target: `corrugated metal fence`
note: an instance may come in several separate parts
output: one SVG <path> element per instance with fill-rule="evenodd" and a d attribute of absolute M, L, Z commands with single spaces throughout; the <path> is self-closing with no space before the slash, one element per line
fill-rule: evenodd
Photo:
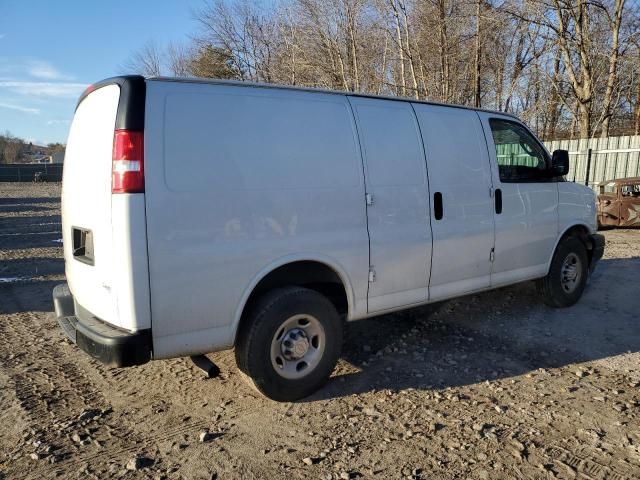
<path fill-rule="evenodd" d="M 552 152 L 557 149 L 569 150 L 570 158 L 570 169 L 566 179 L 588 185 L 593 188 L 599 181 L 640 176 L 640 136 L 621 136 L 616 137 L 570 140 L 564 140 L 545 142 L 546 147 Z"/>
<path fill-rule="evenodd" d="M 62 164 L 0 164 L 0 182 L 29 182 L 36 181 L 59 182 L 62 180 Z"/>

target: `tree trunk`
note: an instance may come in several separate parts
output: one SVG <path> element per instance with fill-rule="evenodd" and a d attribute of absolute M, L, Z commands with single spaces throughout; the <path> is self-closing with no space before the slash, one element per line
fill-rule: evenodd
<path fill-rule="evenodd" d="M 426 77 L 424 69 L 424 63 L 421 55 L 419 51 L 418 52 L 418 57 L 420 77 L 420 80 L 424 97 L 422 98 L 428 98 L 430 93 L 428 89 L 427 84 Z"/>
<path fill-rule="evenodd" d="M 548 107 L 547 119 L 545 129 L 546 138 L 553 140 L 555 139 L 556 130 L 560 114 L 559 106 L 560 106 L 559 82 L 560 76 L 560 51 L 557 49 L 554 56 L 553 73 L 552 81 L 553 85 L 550 101 Z"/>
<path fill-rule="evenodd" d="M 512 68 L 510 79 L 508 95 L 505 104 L 504 112 L 508 112 L 511 107 L 512 98 L 517 85 L 517 83 L 524 69 L 525 55 L 524 51 L 525 43 L 525 35 L 519 33 L 519 36 L 514 57 L 514 64 Z M 501 67 L 501 74 L 503 74 L 502 70 L 504 67 L 504 62 Z M 499 87 L 502 88 L 502 82 Z M 502 110 L 501 106 L 498 110 Z"/>
<path fill-rule="evenodd" d="M 346 91 L 350 90 L 349 89 L 349 88 L 346 76 L 346 71 L 343 57 L 340 51 L 340 47 L 336 47 L 336 53 L 339 64 L 340 71 L 340 75 L 342 82 L 342 88 Z"/>
<path fill-rule="evenodd" d="M 291 79 L 292 85 L 296 85 L 297 79 L 296 50 L 296 43 L 295 30 L 292 24 L 290 29 L 291 35 L 291 43 L 290 47 L 291 51 L 290 57 L 291 65 Z"/>
<path fill-rule="evenodd" d="M 356 41 L 355 22 L 355 14 L 352 9 L 350 5 L 347 8 L 347 12 L 348 26 L 349 36 L 351 51 L 351 55 L 353 75 L 353 80 L 352 87 L 353 91 L 360 91 L 359 73 L 358 58 Z"/>
<path fill-rule="evenodd" d="M 439 45 L 439 49 L 441 68 L 440 100 L 445 102 L 448 101 L 450 93 L 450 71 L 448 53 L 447 20 L 445 0 L 439 0 L 438 4 L 439 16 L 439 34 L 440 40 Z"/>
<path fill-rule="evenodd" d="M 637 81 L 637 94 L 636 98 L 635 115 L 635 135 L 640 135 L 640 81 Z M 640 57 L 639 60 L 640 62 Z"/>
<path fill-rule="evenodd" d="M 396 32 L 396 40 L 398 48 L 400 73 L 400 82 L 401 86 L 400 93 L 401 96 L 406 96 L 406 90 L 404 50 L 401 32 L 400 19 L 399 14 L 395 0 L 390 0 L 390 5 L 393 11 L 394 16 L 395 20 Z"/>
<path fill-rule="evenodd" d="M 575 132 L 577 124 L 579 113 L 576 111 L 574 111 L 570 129 L 570 139 L 574 139 L 575 137 Z"/>
<path fill-rule="evenodd" d="M 614 15 L 611 23 L 612 37 L 612 45 L 609 60 L 609 70 L 605 94 L 603 102 L 603 116 L 601 133 L 601 137 L 605 138 L 609 136 L 610 121 L 612 114 L 612 102 L 614 90 L 617 78 L 617 67 L 619 55 L 619 37 L 622 18 L 625 2 L 625 0 L 615 0 L 615 6 Z"/>
<path fill-rule="evenodd" d="M 388 37 L 385 31 L 385 42 L 382 59 L 381 71 L 380 76 L 380 80 L 378 85 L 377 94 L 380 95 L 384 86 L 386 75 L 386 68 L 388 45 Z"/>
<path fill-rule="evenodd" d="M 416 99 L 419 98 L 418 91 L 418 84 L 416 75 L 414 62 L 413 55 L 411 47 L 408 23 L 408 16 L 405 3 L 400 3 L 400 7 L 403 13 L 404 26 L 405 40 L 405 47 L 407 55 L 409 62 L 410 71 L 413 88 L 413 95 Z"/>
<path fill-rule="evenodd" d="M 477 0 L 476 7 L 476 23 L 475 46 L 475 59 L 474 68 L 475 72 L 474 81 L 474 107 L 481 107 L 481 101 L 480 97 L 481 93 L 480 77 L 481 73 L 481 51 L 480 22 L 481 4 L 482 0 Z"/>
<path fill-rule="evenodd" d="M 502 98 L 504 87 L 504 66 L 502 63 L 496 70 L 496 93 L 495 108 L 499 111 L 503 111 L 503 98 Z M 507 107 L 504 111 L 508 111 L 508 102 Z"/>
<path fill-rule="evenodd" d="M 580 138 L 591 138 L 592 132 L 591 127 L 592 127 L 591 123 L 592 115 L 590 101 L 589 103 L 583 102 L 578 102 L 579 116 L 579 124 Z"/>

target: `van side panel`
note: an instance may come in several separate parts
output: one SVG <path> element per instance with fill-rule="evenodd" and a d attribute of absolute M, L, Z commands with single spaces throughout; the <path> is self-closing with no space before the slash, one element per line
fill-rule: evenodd
<path fill-rule="evenodd" d="M 349 299 L 351 316 L 365 315 L 368 265 L 368 245 L 362 165 L 353 118 L 346 97 L 314 93 L 224 85 L 189 84 L 149 80 L 147 84 L 145 175 L 149 265 L 153 319 L 154 358 L 214 351 L 231 346 L 242 300 L 265 269 L 291 256 L 333 264 L 348 277 L 354 297 Z"/>

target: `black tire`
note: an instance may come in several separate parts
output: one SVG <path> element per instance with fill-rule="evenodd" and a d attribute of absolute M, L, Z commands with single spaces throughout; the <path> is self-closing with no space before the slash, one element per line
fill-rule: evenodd
<path fill-rule="evenodd" d="M 538 290 L 544 302 L 549 306 L 557 308 L 562 308 L 572 306 L 579 300 L 582 295 L 587 282 L 589 271 L 589 267 L 587 251 L 583 242 L 578 237 L 567 237 L 561 241 L 557 247 L 552 260 L 548 275 L 537 281 Z M 566 261 L 573 262 L 577 269 L 579 277 L 572 287 L 563 282 L 563 267 Z"/>
<path fill-rule="evenodd" d="M 237 365 L 250 379 L 256 388 L 268 398 L 278 401 L 294 401 L 310 395 L 323 385 L 329 378 L 341 353 L 343 332 L 341 319 L 333 304 L 323 295 L 313 290 L 299 287 L 285 287 L 268 292 L 258 300 L 242 323 L 236 340 L 235 353 Z M 276 334 L 281 335 L 283 323 L 289 319 L 306 315 L 310 316 L 322 326 L 324 338 L 323 352 L 318 355 L 319 361 L 310 371 L 300 378 L 284 378 L 272 361 L 272 342 L 277 341 Z"/>

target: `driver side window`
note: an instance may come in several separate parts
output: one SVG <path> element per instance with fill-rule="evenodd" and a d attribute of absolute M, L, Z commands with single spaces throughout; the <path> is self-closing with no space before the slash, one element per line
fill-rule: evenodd
<path fill-rule="evenodd" d="M 501 182 L 507 183 L 528 182 L 547 182 L 552 180 L 548 174 L 548 158 L 542 147 L 523 126 L 517 123 L 501 119 L 490 119 L 490 125 L 495 146 L 500 178 Z"/>

